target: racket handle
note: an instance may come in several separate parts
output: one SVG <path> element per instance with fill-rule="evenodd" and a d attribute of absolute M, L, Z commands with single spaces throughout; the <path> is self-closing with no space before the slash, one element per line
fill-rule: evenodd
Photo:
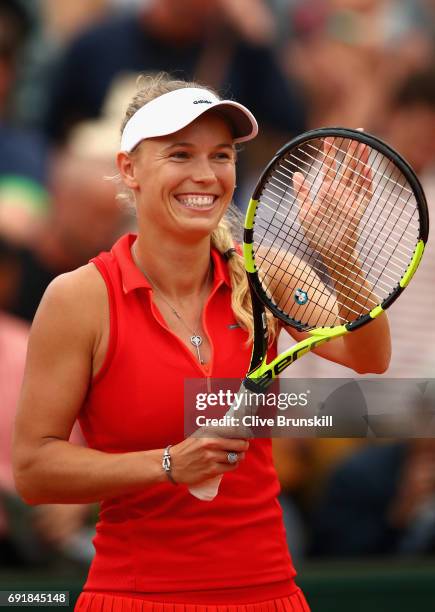
<path fill-rule="evenodd" d="M 216 496 L 218 492 L 221 480 L 222 480 L 222 475 L 221 475 L 206 480 L 202 482 L 195 485 L 190 486 L 189 490 L 191 494 L 200 500 L 205 501 L 212 501 Z"/>
<path fill-rule="evenodd" d="M 212 501 L 218 493 L 219 487 L 223 476 L 219 475 L 189 487 L 190 494 L 203 501 Z M 237 394 L 244 394 L 245 398 L 248 399 L 250 395 L 258 393 L 262 391 L 261 387 L 251 388 L 255 383 L 252 383 L 249 379 L 245 379 Z M 240 416 L 243 414 L 243 410 L 247 407 L 239 403 L 236 409 L 234 405 L 232 405 L 226 414 L 226 416 L 232 416 L 236 414 Z M 251 403 L 248 403 L 249 409 L 251 409 Z"/>

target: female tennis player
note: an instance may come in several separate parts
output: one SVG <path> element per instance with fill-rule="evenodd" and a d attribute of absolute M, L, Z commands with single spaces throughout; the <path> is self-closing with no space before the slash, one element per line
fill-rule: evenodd
<path fill-rule="evenodd" d="M 224 217 L 235 189 L 236 143 L 254 138 L 258 127 L 252 114 L 239 103 L 219 100 L 214 92 L 193 83 L 173 81 L 162 75 L 148 80 L 127 109 L 117 161 L 122 180 L 135 199 L 139 234 L 122 236 L 110 252 L 101 254 L 85 266 L 58 278 L 48 287 L 33 324 L 15 439 L 15 471 L 18 490 L 29 504 L 102 502 L 95 543 L 96 553 L 84 590 L 77 603 L 77 610 L 173 610 L 174 604 L 193 612 L 195 606 L 224 606 L 229 612 L 274 610 L 307 611 L 309 606 L 295 581 L 296 573 L 287 549 L 281 510 L 276 499 L 280 488 L 272 462 L 271 440 L 183 436 L 183 385 L 185 378 L 203 379 L 205 391 L 210 377 L 242 378 L 247 370 L 251 350 L 248 341 L 252 326 L 244 267 Z M 390 345 L 387 319 L 383 315 L 371 325 L 319 349 L 318 354 L 361 372 L 382 372 L 388 365 Z M 202 502 L 189 493 L 188 486 L 227 473 L 215 500 Z M 77 418 L 90 448 L 75 447 L 67 441 Z M 277 331 L 270 322 L 274 340 L 269 352 L 276 354 Z"/>

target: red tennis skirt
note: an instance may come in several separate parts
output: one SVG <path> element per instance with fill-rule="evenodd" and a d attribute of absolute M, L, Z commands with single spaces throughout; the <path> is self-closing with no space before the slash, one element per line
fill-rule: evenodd
<path fill-rule="evenodd" d="M 205 605 L 156 602 L 128 596 L 89 592 L 82 592 L 75 606 L 75 612 L 193 612 L 311 612 L 301 589 L 297 588 L 290 596 L 256 603 L 232 605 Z"/>

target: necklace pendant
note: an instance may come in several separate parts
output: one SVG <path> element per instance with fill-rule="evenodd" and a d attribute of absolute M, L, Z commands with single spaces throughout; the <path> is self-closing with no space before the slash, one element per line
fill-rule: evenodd
<path fill-rule="evenodd" d="M 201 356 L 199 348 L 201 345 L 203 341 L 202 337 L 198 334 L 195 334 L 190 337 L 190 341 L 192 345 L 196 347 L 198 361 L 203 365 L 204 363 Z"/>
<path fill-rule="evenodd" d="M 191 344 L 197 348 L 201 345 L 203 341 L 202 337 L 198 334 L 195 334 L 191 336 L 190 339 Z"/>

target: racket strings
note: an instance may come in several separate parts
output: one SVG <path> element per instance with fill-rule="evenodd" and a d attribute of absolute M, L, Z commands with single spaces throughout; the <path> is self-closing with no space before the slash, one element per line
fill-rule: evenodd
<path fill-rule="evenodd" d="M 398 247 L 397 252 L 401 254 L 405 257 L 411 257 L 416 244 L 410 241 L 412 240 L 403 240 L 410 244 L 409 248 L 405 246 L 406 250 L 402 249 Z M 272 204 L 277 204 L 277 201 L 266 194 L 269 193 L 276 195 L 273 191 L 266 187 L 263 193 L 264 198 L 270 200 Z M 395 232 L 393 231 L 392 233 L 397 235 L 398 238 L 403 237 L 403 233 Z M 350 221 L 349 226 L 355 229 L 359 227 L 351 222 Z M 395 257 L 401 266 L 403 262 L 401 258 Z M 388 237 L 389 234 L 387 234 L 381 231 L 381 235 L 384 237 Z M 279 213 L 285 220 L 289 217 L 281 213 Z M 325 207 L 319 206 L 320 211 L 326 211 Z M 299 233 L 304 239 L 305 235 L 300 232 Z M 373 225 L 376 226 L 378 223 L 377 219 Z M 363 236 L 363 231 L 361 231 L 359 236 Z M 417 227 L 414 227 L 413 230 L 417 232 Z M 382 226 L 383 228 L 385 224 L 385 219 Z M 290 201 L 288 200 L 284 198 L 284 201 Z M 343 249 L 344 252 L 347 252 L 346 249 Z M 269 207 L 273 212 L 273 208 Z M 285 227 L 289 227 L 286 224 Z M 273 225 L 273 222 L 270 224 Z M 284 226 L 284 223 L 281 224 Z M 268 205 L 264 204 L 266 206 Z"/>
<path fill-rule="evenodd" d="M 345 319 L 347 320 L 355 314 L 355 310 L 349 304 L 348 298 L 350 298 L 353 292 L 352 306 L 359 307 L 359 312 L 361 315 L 361 305 L 356 298 L 365 283 L 365 278 L 362 276 L 353 282 L 350 278 L 348 282 L 352 285 L 345 284 L 342 279 L 344 275 L 340 273 L 337 274 L 339 265 L 343 267 L 343 265 L 337 256 L 339 252 L 347 251 L 340 246 L 334 245 L 333 252 L 328 247 L 327 252 L 328 257 L 332 256 L 328 271 L 331 276 L 334 276 L 336 288 L 339 287 L 342 298 L 342 307 L 346 306 L 345 315 L 346 315 Z M 335 229 L 334 219 L 340 220 L 335 215 L 337 209 L 348 204 L 349 199 L 353 193 L 353 189 L 348 187 L 347 194 L 345 190 L 343 199 L 343 192 L 338 199 L 336 196 L 342 185 L 342 181 L 347 166 L 337 164 L 334 180 L 335 180 L 335 188 L 331 194 L 329 194 L 329 188 L 325 195 L 330 195 L 330 199 L 334 204 L 331 211 L 328 205 L 328 216 L 327 223 L 324 224 L 324 227 L 319 236 L 315 234 L 311 238 L 323 240 L 326 232 L 331 231 L 330 223 L 332 220 Z M 355 207 L 353 215 L 348 215 L 347 219 L 346 230 L 348 230 L 350 225 L 355 225 L 353 222 L 358 212 L 358 208 Z M 304 230 L 308 235 L 312 234 L 311 227 L 314 222 L 314 217 L 312 221 Z M 361 186 L 357 185 L 359 179 L 357 179 L 352 187 L 358 186 L 358 198 L 360 197 Z M 332 323 L 334 326 L 338 319 L 341 323 L 342 322 L 337 314 Z M 331 159 L 323 149 L 323 162 L 326 158 Z M 320 286 L 322 280 L 318 277 L 317 284 L 317 290 Z M 336 157 L 340 151 L 341 153 L 341 148 L 336 148 Z M 310 210 L 308 207 L 307 212 L 303 219 L 305 220 Z M 343 228 L 343 224 L 341 223 L 336 232 Z M 347 158 L 350 147 L 349 145 L 346 154 Z M 346 270 L 346 276 L 349 276 L 349 270 Z M 367 176 L 362 178 L 367 181 Z M 334 157 L 333 162 L 335 166 L 335 158 Z M 372 300 L 375 306 L 376 301 Z M 342 316 L 341 308 L 340 310 L 340 315 Z M 305 203 L 305 200 L 302 204 L 302 207 Z M 318 319 L 321 316 L 320 311 Z M 349 257 L 352 256 L 348 252 Z"/>
<path fill-rule="evenodd" d="M 305 162 L 296 155 L 292 153 L 291 158 L 290 157 L 281 161 L 281 167 L 286 170 L 293 172 L 293 171 L 282 164 L 289 163 L 294 166 L 295 172 L 300 168 L 300 164 Z M 378 198 L 380 203 L 386 203 L 386 200 L 383 200 L 383 198 Z M 366 194 L 369 195 L 369 191 L 361 187 L 363 192 L 365 191 Z M 296 160 L 299 164 L 290 160 L 292 158 Z M 325 158 L 332 159 L 328 154 Z M 306 176 L 310 176 L 310 172 L 307 172 Z M 286 177 L 289 177 L 285 173 L 281 173 Z M 312 159 L 318 162 L 314 157 Z M 364 178 L 363 176 L 359 174 L 360 177 Z"/>
<path fill-rule="evenodd" d="M 375 273 L 376 269 L 372 263 L 378 260 L 381 253 L 377 252 L 375 257 L 372 258 L 371 264 L 371 268 Z M 367 250 L 362 260 L 362 265 L 369 263 L 369 259 L 368 254 L 372 250 Z M 363 224 L 359 233 L 360 239 L 364 236 L 365 231 L 367 223 Z M 380 215 L 380 213 L 374 218 L 372 232 L 377 225 Z M 380 231 L 380 227 L 379 226 L 378 237 L 379 237 L 381 233 L 383 234 L 383 238 L 387 239 L 390 237 L 386 234 Z M 400 264 L 399 268 L 401 272 L 403 269 L 403 261 L 397 258 Z M 354 230 L 355 224 L 350 221 L 347 225 L 346 229 L 350 229 L 348 228 L 352 225 Z M 364 255 L 364 243 L 360 249 L 360 255 Z M 407 259 L 411 257 L 412 252 L 408 253 L 403 253 Z M 382 226 L 386 226 L 388 220 L 388 216 L 386 220 L 384 218 Z M 348 250 L 344 249 L 347 255 L 351 255 Z M 394 255 L 390 252 L 390 259 L 392 259 Z M 337 266 L 333 266 L 333 271 L 335 271 Z M 385 270 L 385 264 L 382 269 Z M 353 216 L 348 219 L 352 220 Z M 391 213 L 391 210 L 388 212 Z M 388 259 L 385 261 L 389 261 Z"/>
<path fill-rule="evenodd" d="M 286 183 L 275 176 L 275 182 L 273 185 L 275 189 L 282 191 L 286 191 Z M 407 215 L 410 220 L 414 218 L 406 211 L 403 217 L 402 215 L 403 219 L 394 215 L 392 216 L 398 221 L 406 220 Z M 280 174 L 288 180 L 290 178 L 291 180 L 291 175 L 285 173 L 279 170 L 276 170 L 277 174 Z M 377 204 L 383 202 L 382 198 L 379 198 Z M 296 163 L 295 165 L 293 161 L 289 163 L 293 164 L 297 170 Z M 273 194 L 279 197 L 282 197 L 278 194 Z M 308 172 L 306 176 L 311 176 Z M 282 168 L 287 169 L 283 165 Z M 284 188 L 280 186 L 283 184 Z M 369 194 L 367 191 L 367 197 Z M 291 173 L 291 170 L 288 171 Z"/>
<path fill-rule="evenodd" d="M 282 197 L 283 201 L 288 201 L 283 195 Z M 332 218 L 334 218 L 334 216 L 335 208 L 332 212 Z M 351 219 L 349 222 L 349 225 L 351 225 Z M 304 241 L 305 239 L 305 232 L 304 234 Z M 297 197 L 300 194 L 296 194 Z M 303 222 L 306 219 L 302 219 Z M 322 236 L 324 233 L 325 232 L 322 232 Z M 337 207 L 337 206 L 335 207 L 336 209 Z M 330 209 L 329 212 L 331 212 Z M 338 201 L 337 204 L 338 205 Z M 316 177 L 317 179 L 317 176 Z"/>
<path fill-rule="evenodd" d="M 375 259 L 370 257 L 370 251 L 364 243 L 360 250 L 371 267 L 368 274 L 372 276 L 378 270 L 384 273 L 387 278 L 392 281 L 397 281 L 397 278 L 394 278 L 386 272 L 385 273 L 386 267 L 384 264 L 382 268 L 377 268 L 376 264 L 378 261 L 380 265 L 387 263 L 389 260 L 381 254 Z M 285 234 L 284 229 L 293 234 L 292 238 L 297 239 L 300 245 L 304 239 L 304 236 L 301 231 L 292 229 L 293 228 L 283 224 L 282 227 L 276 226 L 272 220 L 271 227 L 276 228 L 278 238 L 284 243 L 288 236 Z M 398 257 L 393 253 L 390 260 L 391 265 L 399 275 L 403 272 L 403 259 Z M 335 254 L 339 261 L 339 262 L 345 264 L 347 260 L 346 256 L 351 254 L 347 249 L 343 249 L 340 251 L 337 250 Z M 412 255 L 412 250 L 407 253 L 402 253 L 408 260 Z M 270 229 L 260 223 L 262 228 L 266 231 Z M 352 271 L 351 275 L 355 275 Z"/>
<path fill-rule="evenodd" d="M 399 221 L 405 220 L 407 216 L 411 219 L 415 220 L 415 218 L 406 211 L 405 211 L 402 217 L 397 216 L 393 214 L 393 218 L 397 221 L 401 222 Z M 379 203 L 383 203 L 388 204 L 388 200 L 382 200 L 384 199 L 379 197 L 376 203 L 376 207 Z M 291 179 L 291 175 L 289 175 L 279 171 L 276 172 L 280 173 L 288 179 Z M 275 177 L 275 181 L 279 182 L 284 185 L 286 184 Z M 283 189 L 279 186 L 275 184 L 274 187 L 281 190 Z M 293 162 L 289 162 L 294 165 L 296 170 L 298 168 L 296 164 Z M 309 172 L 306 176 L 310 176 Z M 369 194 L 368 190 L 367 192 L 366 190 L 367 195 Z M 287 201 L 289 200 L 284 200 Z"/>
<path fill-rule="evenodd" d="M 353 320 L 370 310 L 392 292 L 410 263 L 418 237 L 419 227 L 418 210 L 413 201 L 414 193 L 402 176 L 398 177 L 396 166 L 379 151 L 370 150 L 368 156 L 361 147 L 359 156 L 352 155 L 349 139 L 338 138 L 334 141 L 328 140 L 328 146 L 319 147 L 316 141 L 308 141 L 279 160 L 270 172 L 261 194 L 254 227 L 254 248 L 259 275 L 268 296 L 286 314 L 310 327 L 320 323 L 331 325 L 343 322 L 343 310 L 347 320 Z M 316 249 L 328 235 L 333 236 L 350 231 L 355 235 L 359 272 L 355 270 L 353 250 L 346 241 L 327 247 L 320 256 Z M 290 275 L 297 286 L 276 298 L 275 291 Z M 319 224 L 313 214 L 309 220 L 310 206 L 305 206 L 307 199 L 316 204 L 316 214 L 323 214 L 325 222 Z M 335 173 L 325 191 L 325 159 Z M 304 291 L 308 297 L 307 304 L 299 304 L 294 294 L 294 289 Z M 303 173 L 304 179 L 298 190 L 293 183 L 295 171 Z M 353 161 L 352 180 L 344 185 L 345 173 Z M 351 208 L 344 220 L 339 212 L 346 207 Z M 339 290 L 341 304 L 338 313 L 335 296 Z M 328 265 L 322 260 L 326 254 Z"/>
<path fill-rule="evenodd" d="M 305 289 L 313 289 L 318 299 L 323 297 L 325 293 L 322 289 L 319 292 L 320 283 L 315 281 L 314 279 L 308 284 L 305 277 Z M 322 313 L 324 325 L 331 325 L 333 324 L 330 318 L 330 312 L 325 319 L 325 314 L 328 308 L 324 308 Z M 293 264 L 294 254 L 288 262 L 286 267 L 282 272 L 281 279 L 289 271 L 290 267 Z M 294 310 L 294 305 L 292 304 L 293 308 L 289 310 L 288 306 L 289 298 L 284 305 L 281 299 L 279 304 L 283 312 Z M 313 301 L 308 309 L 305 310 L 305 315 L 309 317 L 315 310 L 315 304 Z M 304 267 L 304 276 L 308 277 L 310 269 L 315 268 L 312 263 L 309 269 L 305 266 Z M 274 282 L 276 286 L 276 274 L 270 280 L 267 288 L 268 290 Z M 326 302 L 331 302 L 331 307 L 329 310 L 333 309 L 335 305 L 335 300 L 329 300 Z M 316 192 L 314 197 L 316 197 L 321 187 L 321 183 L 318 183 Z M 302 255 L 307 256 L 308 252 L 306 248 Z M 319 167 L 316 177 L 320 175 L 320 169 Z M 282 201 L 285 200 L 285 193 L 281 198 Z M 271 218 L 271 224 L 273 223 L 275 215 Z M 301 274 L 298 280 L 302 280 L 302 274 Z M 287 238 L 289 234 L 289 231 L 287 231 Z M 321 280 L 319 276 L 317 280 Z M 299 195 L 299 191 L 296 195 Z"/>
<path fill-rule="evenodd" d="M 384 204 L 388 205 L 389 203 L 388 199 L 382 198 L 380 194 L 373 194 L 377 196 L 375 200 L 375 205 L 378 206 L 378 204 Z M 413 218 L 406 210 L 403 215 L 399 216 L 395 216 L 395 221 L 401 221 L 403 216 L 405 220 L 407 215 L 410 219 Z M 378 153 L 377 154 L 380 158 L 380 162 L 381 164 L 384 158 Z M 291 175 L 286 174 L 287 181 L 292 178 Z M 389 163 L 392 167 L 395 171 L 395 166 L 388 160 Z M 299 167 L 293 162 L 289 162 L 294 164 L 296 171 Z M 368 196 L 369 194 L 368 190 L 364 191 Z M 292 154 L 295 158 L 301 161 L 301 160 Z M 307 175 L 312 176 L 308 171 Z M 283 162 L 289 160 L 284 159 Z M 412 246 L 414 247 L 415 245 L 413 242 Z M 382 175 L 387 178 L 385 174 Z M 331 160 L 330 156 L 327 157 Z M 381 207 L 380 210 L 384 210 Z M 288 182 L 287 187 L 288 189 Z M 404 200 L 406 202 L 408 201 Z"/>
<path fill-rule="evenodd" d="M 354 285 L 350 287 L 346 284 L 342 282 L 341 277 L 338 281 L 340 287 L 342 296 L 344 296 L 344 302 L 351 296 L 352 292 L 355 293 L 356 289 Z M 353 296 L 353 303 L 357 304 L 361 306 L 361 304 L 359 301 L 355 300 L 355 296 Z M 370 300 L 373 304 L 373 300 L 366 299 L 364 305 L 366 308 Z M 354 309 L 349 309 L 349 305 L 347 302 L 346 307 L 348 311 L 354 313 Z M 334 265 L 332 268 L 332 272 L 334 273 L 338 265 Z M 348 225 L 352 225 L 352 223 L 348 223 Z M 367 260 L 367 256 L 363 259 Z M 355 217 L 350 217 L 351 220 Z M 334 276 L 337 276 L 336 272 Z M 345 206 L 346 202 L 343 203 Z M 320 283 L 320 278 L 319 281 Z M 348 289 L 346 290 L 343 289 Z"/>
<path fill-rule="evenodd" d="M 409 250 L 411 251 L 409 253 L 405 252 L 402 252 L 402 253 L 405 257 L 409 257 L 409 256 L 413 251 Z M 352 226 L 357 227 L 351 221 L 348 226 Z M 412 244 L 413 248 L 415 245 L 415 244 L 413 241 Z M 412 219 L 411 215 L 410 217 L 409 215 L 409 219 Z M 286 201 L 289 201 L 284 198 L 282 198 Z M 388 235 L 384 233 L 383 235 L 386 236 Z M 399 259 L 400 263 L 402 263 L 401 259 L 400 261 Z M 403 233 L 399 235 L 402 236 L 403 234 Z M 272 193 L 274 193 L 273 191 Z M 380 199 L 382 199 L 381 197 Z"/>
<path fill-rule="evenodd" d="M 380 241 L 376 239 L 381 237 L 379 229 L 376 237 L 375 235 L 374 241 L 377 240 L 377 244 L 378 250 L 376 253 L 376 257 L 378 258 L 380 252 L 383 247 L 382 243 L 383 237 Z M 402 198 L 398 198 L 398 201 L 402 202 L 402 208 L 408 204 L 412 194 L 411 193 L 405 203 Z M 379 277 L 382 275 L 390 261 L 387 261 L 384 265 L 382 271 L 379 275 Z M 367 262 L 367 255 L 362 258 L 361 265 L 364 266 Z M 394 247 L 394 251 L 397 251 L 399 242 L 397 242 Z M 402 276 L 406 269 L 405 266 L 402 272 Z M 390 253 L 390 258 L 391 260 L 392 253 Z M 409 264 L 410 258 L 407 261 Z"/>
<path fill-rule="evenodd" d="M 314 236 L 320 239 L 322 238 L 326 230 L 326 225 L 320 233 L 320 235 Z M 338 201 L 336 199 L 334 208 L 333 208 L 331 217 L 334 218 L 334 212 L 338 205 Z M 334 198 L 335 194 L 335 193 L 339 187 L 340 183 L 338 182 L 337 181 L 336 186 L 333 195 Z M 306 220 L 307 215 L 309 211 L 307 209 L 307 211 L 306 215 L 302 218 L 302 222 Z M 305 249 L 302 253 L 303 257 L 307 255 L 307 249 Z M 334 252 L 334 253 L 329 252 L 329 254 L 333 254 L 335 256 L 337 256 L 336 248 Z M 310 230 L 310 226 L 309 225 L 306 229 L 305 227 L 305 233 L 306 232 Z M 319 186 L 315 195 L 313 198 L 316 197 L 318 192 L 320 188 L 320 186 Z M 289 264 L 288 268 L 293 262 L 294 257 L 289 263 Z M 320 286 L 320 278 L 318 284 L 316 285 Z M 299 197 L 299 192 L 295 195 Z M 282 198 L 284 200 L 286 199 L 283 195 Z M 331 213 L 330 209 L 328 212 Z M 317 172 L 316 179 L 318 174 Z M 305 203 L 304 201 L 302 205 Z M 340 283 L 342 282 L 341 280 Z"/>
<path fill-rule="evenodd" d="M 317 283 L 314 279 L 312 282 L 308 283 L 305 282 L 305 287 L 308 289 L 314 289 L 315 294 L 318 300 L 322 298 L 324 293 L 323 290 L 319 292 L 320 282 L 320 277 L 317 277 Z M 313 198 L 317 197 L 318 193 L 321 188 L 321 184 L 320 181 L 317 185 L 317 189 L 315 195 L 313 195 Z M 288 272 L 289 268 L 293 264 L 294 256 L 290 260 L 287 265 L 286 272 Z M 282 305 L 283 310 L 290 310 L 287 308 L 289 300 L 288 299 L 286 304 Z M 324 320 L 324 324 L 332 324 L 329 317 Z M 303 257 L 307 256 L 308 250 L 306 249 L 301 252 Z M 313 310 L 312 306 L 309 310 L 307 307 L 305 314 L 307 315 L 312 314 L 308 312 Z M 307 210 L 302 222 L 306 219 L 309 211 Z M 299 192 L 302 188 L 302 184 L 296 195 L 299 196 Z M 319 169 L 315 178 L 320 174 Z M 285 193 L 282 197 L 283 201 L 285 198 Z M 316 267 L 311 265 L 311 268 Z M 269 282 L 272 283 L 274 279 Z M 324 308 L 322 315 L 325 311 Z M 294 307 L 292 303 L 293 309 L 294 311 Z M 324 229 L 321 233 L 323 234 Z M 302 205 L 306 202 L 304 201 Z"/>
<path fill-rule="evenodd" d="M 344 286 L 340 278 L 341 283 L 340 281 L 341 289 L 343 290 L 345 284 L 348 291 L 346 292 L 349 294 L 356 289 L 353 287 L 348 287 L 345 283 Z M 349 306 L 349 304 L 346 305 Z M 353 309 L 352 310 L 354 313 Z"/>
<path fill-rule="evenodd" d="M 377 215 L 374 219 L 373 230 L 376 234 L 370 238 L 370 246 L 373 246 L 373 252 L 377 246 L 375 257 L 377 260 L 382 249 L 385 250 L 384 236 L 382 234 L 380 227 L 375 228 L 381 214 L 379 210 Z M 401 197 L 406 188 L 397 181 L 396 181 L 394 188 L 392 188 L 392 192 L 399 190 L 399 193 L 395 193 L 399 217 L 401 219 L 406 208 L 413 193 L 411 190 L 406 189 L 408 196 L 406 199 Z M 379 197 L 387 190 L 387 185 L 390 180 L 392 175 L 396 170 L 390 159 L 387 164 L 387 167 L 391 166 L 391 172 L 389 175 L 385 173 L 385 180 L 383 189 Z M 397 240 L 396 236 L 393 250 L 390 249 L 389 256 L 390 261 L 393 255 L 398 252 L 402 237 L 400 234 Z M 387 226 L 388 222 L 395 223 L 391 219 L 392 213 L 394 206 L 392 205 L 384 220 L 385 226 Z M 361 267 L 367 266 L 367 254 L 361 259 Z M 383 266 L 382 272 L 378 276 L 379 279 L 389 263 L 388 260 Z M 395 232 L 390 227 L 390 234 L 387 238 L 389 241 Z M 407 257 L 403 264 L 408 264 L 411 258 Z M 370 217 L 367 217 L 366 222 L 363 227 L 367 226 L 369 221 Z M 409 219 L 406 223 L 405 228 L 409 226 Z M 367 236 L 365 236 L 365 242 L 367 242 Z M 403 274 L 406 268 L 402 269 Z M 416 243 L 416 235 L 414 241 Z M 390 197 L 393 196 L 391 192 Z"/>
<path fill-rule="evenodd" d="M 322 288 L 327 286 L 325 285 L 319 287 L 318 283 L 314 284 L 309 281 L 304 281 L 304 287 L 309 289 L 313 289 L 321 293 L 328 298 L 332 296 L 335 305 L 335 298 L 333 293 L 326 291 Z M 280 282 L 284 277 L 286 272 L 283 270 L 281 270 L 281 278 L 275 275 L 274 281 Z M 320 274 L 325 274 L 325 271 L 310 265 L 309 268 L 314 270 Z M 288 303 L 282 304 L 282 300 L 278 300 L 278 305 L 283 312 L 285 312 L 285 307 Z M 269 298 L 273 298 L 274 294 L 266 286 L 266 292 Z M 351 308 L 349 308 L 353 313 L 359 316 L 360 312 Z M 264 286 L 266 281 L 267 276 L 262 276 L 261 280 Z M 343 282 L 339 283 L 350 290 L 352 288 Z M 366 304 L 356 302 L 356 304 L 362 308 L 364 308 Z M 372 301 L 374 307 L 379 303 L 373 300 Z M 273 265 L 273 263 L 266 259 L 263 261 L 267 261 Z"/>
<path fill-rule="evenodd" d="M 268 291 L 272 284 L 275 279 L 275 275 L 270 277 L 269 273 L 273 265 L 275 260 L 273 258 L 273 262 L 269 263 L 269 268 L 265 272 L 266 276 L 265 277 L 269 276 L 269 281 L 266 287 L 266 291 Z M 272 224 L 276 217 L 278 209 L 276 209 L 273 213 L 272 217 L 269 222 L 269 226 L 267 231 L 269 231 Z M 293 256 L 288 263 L 286 268 L 282 270 L 282 276 L 284 276 L 287 272 L 292 263 L 294 256 Z M 285 193 L 281 197 L 281 201 L 279 205 L 280 207 L 283 200 L 285 202 L 285 196 L 287 192 L 283 192 Z M 319 167 L 317 171 L 316 178 L 320 176 L 321 170 Z M 268 254 L 273 244 L 273 240 L 270 243 Z M 287 232 L 287 236 L 285 236 L 285 241 L 287 240 L 290 229 Z M 287 209 L 287 217 L 289 211 Z M 320 190 L 320 184 L 318 188 Z M 284 308 L 281 309 L 284 311 Z"/>
<path fill-rule="evenodd" d="M 281 205 L 282 201 L 286 201 L 285 195 L 287 194 L 288 189 L 289 185 L 287 185 L 286 188 L 285 192 L 283 194 L 280 199 L 279 207 L 274 211 L 272 209 L 273 215 L 272 213 L 272 217 L 269 222 L 269 225 L 272 225 L 272 223 L 275 219 L 277 212 L 278 214 L 278 209 Z M 315 180 L 321 175 L 321 168 L 318 168 L 316 173 Z M 286 211 L 285 219 L 287 219 L 289 215 L 290 210 L 285 207 L 284 207 Z M 269 177 L 269 181 L 271 181 L 274 176 L 274 174 L 273 174 Z M 290 266 L 291 265 L 291 261 L 290 260 L 289 265 Z M 320 185 L 319 188 L 320 190 Z"/>
<path fill-rule="evenodd" d="M 381 173 L 377 172 L 383 160 L 385 160 L 384 156 L 378 152 L 376 152 L 375 157 L 370 167 L 371 173 L 376 175 L 381 176 L 388 181 L 392 179 L 392 175 L 395 170 L 395 167 L 390 160 L 387 160 L 387 164 L 391 167 L 392 170 L 390 175 L 387 174 L 385 170 Z M 387 198 L 382 198 L 382 194 L 385 189 L 385 184 L 383 190 L 383 192 L 376 194 L 372 194 L 376 196 L 374 199 L 375 204 L 382 203 L 388 205 L 390 200 Z M 402 215 L 399 217 L 396 217 L 396 220 L 401 220 L 401 217 L 405 217 L 408 215 L 410 219 L 411 217 L 409 213 L 402 211 Z M 324 154 L 323 156 L 325 159 L 334 160 L 330 155 Z M 379 157 L 379 164 L 375 169 L 374 163 Z M 298 161 L 303 162 L 293 152 L 292 156 L 296 158 Z M 372 196 L 370 191 L 362 189 L 368 195 Z M 399 197 L 398 200 L 402 200 L 406 205 L 407 200 Z M 397 181 L 393 181 L 396 188 L 397 186 Z M 312 160 L 316 161 L 316 158 L 310 156 Z M 350 156 L 354 159 L 358 161 L 360 159 Z M 355 171 L 355 174 L 362 176 L 361 174 Z M 412 242 L 412 246 L 414 247 L 416 243 Z M 335 147 L 338 152 L 339 148 Z M 313 147 L 308 144 L 307 146 Z M 283 161 L 288 161 L 284 159 Z M 295 165 L 296 169 L 298 167 Z M 382 211 L 382 207 L 380 210 Z"/>
<path fill-rule="evenodd" d="M 289 226 L 285 225 L 278 227 L 273 224 L 266 226 L 259 222 L 259 228 L 269 232 L 271 228 L 276 229 L 275 236 L 283 245 L 289 238 L 293 238 L 295 244 L 299 245 L 303 244 L 304 237 L 299 230 L 295 230 Z M 381 255 L 376 260 L 369 257 L 370 253 L 367 251 L 367 260 L 371 265 L 368 274 L 371 274 L 382 269 L 377 267 L 376 264 L 378 260 L 386 262 L 390 261 Z M 328 249 L 328 252 L 335 254 L 340 263 L 346 264 L 348 262 L 348 258 L 340 254 L 343 253 L 350 256 L 352 254 L 347 250 L 338 250 L 334 252 Z M 398 274 L 401 274 L 403 270 L 403 266 L 399 266 L 399 264 L 391 261 L 391 265 L 396 269 Z M 388 279 L 395 282 L 398 278 L 385 274 Z M 273 243 L 270 239 L 266 238 L 264 240 L 269 246 L 273 246 Z M 310 255 L 307 259 L 315 262 L 318 258 L 314 258 Z M 367 248 L 364 244 L 361 249 L 361 253 L 364 253 Z M 349 271 L 350 274 L 357 276 L 353 271 Z M 291 260 L 289 260 L 289 264 L 291 265 Z"/>
<path fill-rule="evenodd" d="M 383 172 L 379 172 L 378 170 L 371 167 L 372 174 L 374 178 L 379 177 L 382 181 L 382 179 L 392 183 L 392 186 L 396 186 L 397 184 L 395 180 L 391 176 L 387 177 Z M 346 153 L 350 159 L 357 163 L 361 162 L 361 159 L 350 154 Z M 324 159 L 328 159 L 332 161 L 336 161 L 336 157 L 332 157 L 327 153 L 323 153 Z M 317 152 L 319 152 L 317 148 L 307 142 L 307 147 L 312 149 Z M 337 151 L 337 153 L 344 153 L 332 143 L 331 147 Z M 411 195 L 414 195 L 411 189 L 406 188 L 405 190 Z M 363 176 L 355 170 L 354 173 L 356 176 L 363 177 Z M 377 151 L 376 156 L 384 157 L 381 153 Z M 313 157 L 308 154 L 306 155 L 315 159 L 315 157 Z M 399 201 L 402 198 L 398 198 Z"/>
<path fill-rule="evenodd" d="M 323 265 L 318 258 L 310 258 L 308 262 L 311 268 L 317 273 L 321 276 L 325 276 L 327 274 L 326 270 Z M 353 271 L 349 269 L 349 275 L 338 272 L 337 271 L 337 275 L 341 276 L 345 279 L 348 279 L 350 275 L 354 276 L 355 280 L 362 277 Z M 274 266 L 274 261 L 270 261 L 270 260 L 263 256 L 262 259 L 263 264 L 265 261 L 270 264 L 270 268 Z M 389 289 L 390 284 L 389 286 L 381 280 L 380 283 L 383 284 L 385 290 Z M 273 246 L 274 243 L 270 241 L 265 239 L 265 243 L 267 242 L 268 246 Z M 370 270 L 367 276 L 371 275 L 373 281 L 377 279 L 377 277 L 372 275 Z M 397 280 L 392 277 L 385 274 L 391 281 L 395 282 Z M 343 263 L 347 263 L 347 260 L 343 258 L 340 258 Z M 276 237 L 280 238 L 279 236 Z"/>
<path fill-rule="evenodd" d="M 387 267 L 388 263 L 387 261 L 384 265 L 384 267 L 381 273 L 381 274 L 385 274 L 384 273 L 386 269 L 386 265 Z M 402 277 L 405 272 L 407 268 L 407 266 L 404 266 L 404 268 L 403 272 L 401 276 Z M 410 261 L 411 260 L 408 260 L 408 264 Z"/>

